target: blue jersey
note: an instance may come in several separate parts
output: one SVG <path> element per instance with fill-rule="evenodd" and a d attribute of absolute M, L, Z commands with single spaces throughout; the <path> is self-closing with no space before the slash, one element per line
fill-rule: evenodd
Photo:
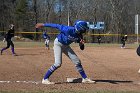
<path fill-rule="evenodd" d="M 73 42 L 78 42 L 79 43 L 82 38 L 82 35 L 81 34 L 77 34 L 76 31 L 76 29 L 74 27 L 70 26 L 56 24 L 48 23 L 44 24 L 45 27 L 49 27 L 58 29 L 60 32 L 57 36 L 59 42 L 60 42 L 65 45 L 69 45 Z"/>
<path fill-rule="evenodd" d="M 48 34 L 44 33 L 43 34 L 43 38 L 45 39 L 49 39 L 50 41 L 50 36 Z"/>

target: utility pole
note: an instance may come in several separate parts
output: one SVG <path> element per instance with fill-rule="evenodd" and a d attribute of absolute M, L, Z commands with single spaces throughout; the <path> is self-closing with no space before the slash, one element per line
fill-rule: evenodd
<path fill-rule="evenodd" d="M 70 5 L 69 7 L 70 3 L 69 0 L 68 1 L 68 6 L 67 4 L 68 11 L 68 16 L 67 14 L 68 17 L 68 21 L 67 19 L 68 25 L 69 27 L 70 25 Z"/>
<path fill-rule="evenodd" d="M 138 23 L 139 17 L 138 19 L 138 14 L 136 14 L 135 17 L 135 34 L 137 34 L 137 44 L 139 44 L 139 36 L 138 27 Z"/>

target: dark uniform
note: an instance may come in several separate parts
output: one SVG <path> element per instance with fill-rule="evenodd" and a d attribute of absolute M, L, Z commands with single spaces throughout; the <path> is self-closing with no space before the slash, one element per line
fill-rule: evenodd
<path fill-rule="evenodd" d="M 101 37 L 100 34 L 97 38 L 99 45 L 101 42 Z"/>
<path fill-rule="evenodd" d="M 14 50 L 14 45 L 11 39 L 12 39 L 13 36 L 14 38 L 14 31 L 15 33 L 14 26 L 12 23 L 10 26 L 10 28 L 6 34 L 4 38 L 6 40 L 7 44 L 8 45 L 1 50 L 1 56 L 3 52 L 3 51 L 7 49 L 11 46 L 12 54 L 15 55 L 16 55 L 15 51 Z"/>
<path fill-rule="evenodd" d="M 125 48 L 125 43 L 127 40 L 127 35 L 124 35 L 121 39 L 122 46 L 121 47 L 121 48 Z"/>

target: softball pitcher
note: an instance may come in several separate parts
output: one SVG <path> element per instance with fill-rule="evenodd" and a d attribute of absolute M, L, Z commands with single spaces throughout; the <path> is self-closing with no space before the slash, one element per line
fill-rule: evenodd
<path fill-rule="evenodd" d="M 90 80 L 92 79 L 87 78 L 87 76 L 82 66 L 80 59 L 78 57 L 69 45 L 73 42 L 75 42 L 79 43 L 80 49 L 83 50 L 84 50 L 84 42 L 82 34 L 86 32 L 89 28 L 88 27 L 87 22 L 83 21 L 76 21 L 75 25 L 73 26 L 75 27 L 63 25 L 58 24 L 46 23 L 45 24 L 41 23 L 36 24 L 36 28 L 47 27 L 55 28 L 59 30 L 60 32 L 54 41 L 54 51 L 55 63 L 49 68 L 44 77 L 42 81 L 42 84 L 56 84 L 53 82 L 49 81 L 49 78 L 55 70 L 56 70 L 61 66 L 62 62 L 62 52 L 68 57 L 69 57 L 72 62 L 74 63 L 76 68 L 82 77 L 83 78 L 82 82 L 85 83 L 95 83 L 95 81 Z"/>
<path fill-rule="evenodd" d="M 12 39 L 13 36 L 14 38 L 14 31 L 15 33 L 14 26 L 12 23 L 10 26 L 10 28 L 6 34 L 3 41 L 4 43 L 6 41 L 7 42 L 7 46 L 1 49 L 1 56 L 3 52 L 3 51 L 7 49 L 11 46 L 12 53 L 15 57 L 16 55 L 16 54 L 14 50 L 14 45 L 11 39 Z"/>

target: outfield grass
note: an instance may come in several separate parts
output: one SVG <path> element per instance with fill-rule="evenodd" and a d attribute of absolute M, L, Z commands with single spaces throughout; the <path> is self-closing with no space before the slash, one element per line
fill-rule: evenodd
<path fill-rule="evenodd" d="M 44 43 L 45 42 L 14 42 L 15 47 L 41 47 L 45 46 Z M 6 41 L 5 43 L 1 42 L 0 43 L 0 47 L 2 47 L 6 46 Z"/>
<path fill-rule="evenodd" d="M 44 45 L 45 47 L 44 42 L 14 42 L 16 48 L 17 47 L 44 47 Z M 105 43 L 101 43 L 100 45 L 97 43 L 85 43 L 85 46 L 91 47 L 95 46 L 93 47 L 114 47 L 112 46 L 117 47 L 121 47 L 121 44 L 111 44 L 111 43 L 109 44 Z M 133 48 L 139 47 L 138 46 L 138 44 L 126 44 L 126 47 Z M 5 43 L 1 42 L 0 43 L 0 47 L 2 47 L 6 46 L 6 41 Z M 78 46 L 78 43 L 72 43 L 71 46 Z M 54 46 L 53 45 L 53 42 L 50 42 L 50 47 Z"/>

